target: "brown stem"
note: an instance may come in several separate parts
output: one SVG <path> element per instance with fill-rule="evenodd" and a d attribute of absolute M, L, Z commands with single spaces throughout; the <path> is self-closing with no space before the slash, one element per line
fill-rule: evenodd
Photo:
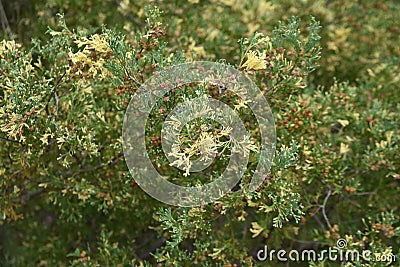
<path fill-rule="evenodd" d="M 66 71 L 65 71 L 62 76 L 58 78 L 56 83 L 51 92 L 48 98 L 46 103 L 45 110 L 47 115 L 50 115 L 49 110 L 49 105 L 50 101 L 54 94 L 56 94 L 56 90 L 57 90 L 62 80 L 66 74 Z M 57 106 L 58 104 L 58 98 L 56 98 L 56 100 Z M 57 107 L 58 110 L 58 106 Z"/>

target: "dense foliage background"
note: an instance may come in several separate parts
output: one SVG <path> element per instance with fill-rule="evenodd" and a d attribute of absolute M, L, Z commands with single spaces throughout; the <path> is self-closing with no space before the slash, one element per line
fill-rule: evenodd
<path fill-rule="evenodd" d="M 191 0 L 185 1 L 73 0 L 25 1 L 0 1 L 0 15 L 3 29 L 0 52 L 0 266 L 193 266 L 282 266 L 288 263 L 257 261 L 256 253 L 266 245 L 272 249 L 320 250 L 335 246 L 339 238 L 347 239 L 347 248 L 361 250 L 368 249 L 381 255 L 396 255 L 400 261 L 399 187 L 400 177 L 399 130 L 400 112 L 399 76 L 400 32 L 398 17 L 400 8 L 398 1 L 331 1 L 313 0 L 291 1 Z M 164 205 L 145 194 L 134 182 L 123 159 L 121 133 L 122 123 L 126 107 L 137 88 L 156 72 L 175 64 L 194 60 L 204 60 L 225 62 L 248 74 L 264 92 L 275 117 L 278 147 L 274 165 L 265 184 L 255 192 L 245 191 L 248 172 L 239 187 L 244 191 L 233 191 L 215 203 L 197 208 L 180 208 Z M 175 172 L 163 164 L 157 125 L 147 139 L 150 153 L 163 172 Z M 388 262 L 319 262 L 290 263 L 290 266 L 386 266 Z M 175 103 L 172 99 L 181 99 L 188 95 L 177 93 L 169 96 L 153 114 L 151 123 L 158 124 Z M 250 118 L 249 128 L 256 137 L 257 132 Z M 210 90 L 212 97 L 220 97 L 216 91 Z M 221 100 L 235 101 L 234 95 Z M 250 166 L 259 159 L 252 157 Z"/>

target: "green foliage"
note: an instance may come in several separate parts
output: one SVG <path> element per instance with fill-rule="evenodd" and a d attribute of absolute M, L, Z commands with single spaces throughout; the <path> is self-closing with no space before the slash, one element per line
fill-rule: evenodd
<path fill-rule="evenodd" d="M 0 266 L 199 266 L 280 266 L 280 262 L 258 262 L 257 251 L 265 245 L 272 249 L 326 249 L 334 246 L 339 238 L 345 238 L 349 249 L 371 250 L 374 256 L 393 254 L 400 258 L 399 192 L 400 168 L 399 142 L 400 100 L 398 91 L 399 77 L 399 25 L 395 18 L 400 10 L 397 1 L 261 1 L 217 0 L 199 1 L 131 1 L 56 0 L 50 1 L 3 1 L 6 17 L 2 16 L 5 27 L 0 48 Z M 274 113 L 277 135 L 277 149 L 271 173 L 265 175 L 265 182 L 252 193 L 246 188 L 258 162 L 258 126 L 245 103 L 238 103 L 238 96 L 220 93 L 218 87 L 201 84 L 189 84 L 165 97 L 152 111 L 147 127 L 146 148 L 160 174 L 174 177 L 177 184 L 201 184 L 218 177 L 218 173 L 225 168 L 229 155 L 228 140 L 222 133 L 218 141 L 220 155 L 207 175 L 186 175 L 168 164 L 162 153 L 160 133 L 165 116 L 181 101 L 199 95 L 208 95 L 224 102 L 237 111 L 250 134 L 246 147 L 251 151 L 248 167 L 239 186 L 214 203 L 194 208 L 170 207 L 151 198 L 134 182 L 123 159 L 121 131 L 126 108 L 133 95 L 145 81 L 166 67 L 193 60 L 208 60 L 224 62 L 247 74 L 262 90 Z M 321 262 L 302 263 L 311 266 L 387 266 L 385 262 Z M 209 131 L 203 137 L 215 135 L 226 129 L 208 120 L 197 120 L 187 127 L 200 134 L 203 124 L 211 124 L 215 132 Z M 201 151 L 190 148 L 194 137 L 181 133 L 186 147 L 198 157 Z"/>

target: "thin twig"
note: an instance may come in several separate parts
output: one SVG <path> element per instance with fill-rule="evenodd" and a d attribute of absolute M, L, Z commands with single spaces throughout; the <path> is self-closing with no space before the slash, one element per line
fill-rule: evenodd
<path fill-rule="evenodd" d="M 135 24 L 139 27 L 141 27 L 141 28 L 146 26 L 146 23 L 144 23 L 139 20 L 132 15 L 133 14 L 128 13 L 124 16 L 128 18 Z M 121 1 L 116 0 L 115 2 L 119 7 Z"/>
<path fill-rule="evenodd" d="M 54 93 L 55 95 L 56 91 L 65 75 L 66 75 L 66 72 L 64 72 L 62 76 L 58 78 L 58 79 L 51 92 L 47 100 L 45 108 L 47 116 L 48 115 L 50 115 L 49 110 L 49 104 Z M 58 102 L 57 97 L 56 99 L 56 105 Z"/>
<path fill-rule="evenodd" d="M 146 23 L 144 23 L 139 20 L 132 15 L 132 14 L 129 13 L 125 16 L 128 18 L 135 24 L 139 27 L 142 28 L 146 27 Z"/>
<path fill-rule="evenodd" d="M 361 205 L 354 201 L 353 201 L 348 197 L 344 195 L 342 195 L 342 199 L 343 197 L 346 201 L 355 206 L 358 208 L 361 208 Z M 368 195 L 366 196 L 371 195 L 376 193 L 374 192 L 360 192 L 358 193 L 353 193 L 349 196 L 361 196 Z"/>
<path fill-rule="evenodd" d="M 323 145 L 330 151 L 332 151 L 338 153 L 336 152 L 339 152 L 334 149 L 328 146 L 326 143 L 315 129 L 314 132 L 314 133 L 322 144 Z"/>
<path fill-rule="evenodd" d="M 56 104 L 56 115 L 58 118 L 59 106 L 59 101 L 58 96 L 56 90 L 54 93 Z"/>
<path fill-rule="evenodd" d="M 21 142 L 7 138 L 3 137 L 0 136 L 0 139 L 3 140 L 15 143 L 17 143 L 21 145 L 23 145 Z"/>
<path fill-rule="evenodd" d="M 342 194 L 342 198 L 346 201 L 355 206 L 358 208 L 361 208 L 361 205 L 354 201 L 353 201 L 347 197 L 343 195 Z"/>
<path fill-rule="evenodd" d="M 10 27 L 8 21 L 3 5 L 1 0 L 0 1 L 0 12 L 1 20 L 3 31 L 7 34 L 8 34 L 10 40 L 13 40 L 13 35 Z"/>
<path fill-rule="evenodd" d="M 245 240 L 246 238 L 249 227 L 249 220 L 245 220 L 244 224 L 243 224 L 242 239 Z"/>
<path fill-rule="evenodd" d="M 122 158 L 124 154 L 122 153 L 115 157 L 108 163 L 107 164 L 101 163 L 100 165 L 91 167 L 82 168 L 77 171 L 74 174 L 72 171 L 68 171 L 61 175 L 64 177 L 66 177 L 70 175 L 74 175 L 78 173 L 93 171 L 101 168 L 105 166 L 112 166 L 116 164 L 120 158 Z M 15 203 L 21 203 L 26 202 L 33 197 L 37 196 L 46 191 L 46 188 L 39 188 L 39 189 L 32 191 L 28 192 L 24 195 L 17 199 L 12 200 L 14 204 Z M 14 140 L 9 140 L 12 141 Z"/>
<path fill-rule="evenodd" d="M 323 203 L 321 207 L 322 209 L 322 213 L 325 220 L 330 230 L 332 227 L 326 213 L 326 205 L 328 200 L 332 193 L 332 191 L 333 190 L 329 189 L 327 194 L 324 199 Z"/>
<path fill-rule="evenodd" d="M 103 163 L 101 163 L 98 165 L 97 166 L 83 167 L 74 172 L 72 171 L 68 171 L 62 174 L 62 175 L 64 178 L 69 176 L 72 175 L 78 174 L 80 173 L 94 171 L 106 166 L 115 166 L 113 165 L 117 164 L 118 160 L 124 156 L 124 155 L 125 154 L 121 153 L 115 157 L 109 162 L 107 164 Z"/>
<path fill-rule="evenodd" d="M 166 239 L 163 237 L 162 237 L 155 241 L 155 242 L 150 248 L 150 249 L 140 255 L 139 256 L 140 259 L 145 260 L 149 259 L 151 255 L 151 253 L 153 253 L 158 249 L 164 246 L 166 242 Z"/>
<path fill-rule="evenodd" d="M 359 193 L 356 192 L 351 194 L 357 196 L 368 195 L 372 195 L 377 193 L 375 192 L 357 192 Z"/>
<path fill-rule="evenodd" d="M 322 228 L 323 231 L 327 230 L 326 229 L 325 225 L 322 223 L 318 216 L 313 215 L 312 218 L 314 218 L 314 219 L 318 225 Z"/>
<path fill-rule="evenodd" d="M 25 203 L 30 200 L 30 199 L 43 193 L 44 191 L 45 193 L 45 188 L 39 188 L 39 189 L 32 191 L 28 192 L 24 195 L 23 195 L 18 199 L 13 199 L 12 202 L 15 203 Z"/>
<path fill-rule="evenodd" d="M 78 157 L 76 153 L 71 153 L 70 147 L 66 145 L 65 148 L 70 155 L 72 155 L 72 157 L 74 157 L 80 167 L 82 166 L 82 162 L 80 158 Z"/>

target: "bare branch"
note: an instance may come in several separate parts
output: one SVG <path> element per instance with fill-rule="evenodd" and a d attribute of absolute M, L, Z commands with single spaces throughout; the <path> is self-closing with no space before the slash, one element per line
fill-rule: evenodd
<path fill-rule="evenodd" d="M 326 211 L 326 205 L 328 200 L 332 193 L 332 191 L 333 190 L 329 189 L 326 196 L 325 197 L 322 206 L 321 204 L 322 212 L 323 216 L 327 224 L 330 229 L 332 228 L 331 224 L 327 216 Z"/>
<path fill-rule="evenodd" d="M 8 21 L 3 5 L 1 0 L 0 1 L 0 14 L 2 27 L 4 32 L 8 35 L 10 40 L 13 40 L 13 35 L 10 27 Z"/>

